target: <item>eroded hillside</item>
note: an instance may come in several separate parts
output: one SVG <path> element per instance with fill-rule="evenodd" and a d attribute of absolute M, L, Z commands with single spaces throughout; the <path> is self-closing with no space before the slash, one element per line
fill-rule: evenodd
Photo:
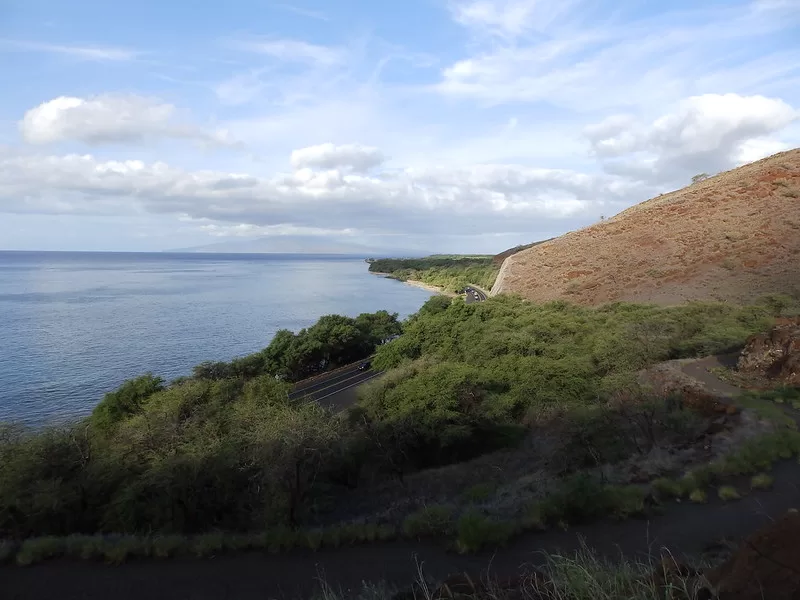
<path fill-rule="evenodd" d="M 794 149 L 718 175 L 680 190 L 657 197 L 630 208 L 603 222 L 562 236 L 512 255 L 506 260 L 491 293 L 515 293 L 535 301 L 565 299 L 581 304 L 598 304 L 615 301 L 651 302 L 667 305 L 693 300 L 718 300 L 746 302 L 769 293 L 800 294 L 800 149 Z"/>

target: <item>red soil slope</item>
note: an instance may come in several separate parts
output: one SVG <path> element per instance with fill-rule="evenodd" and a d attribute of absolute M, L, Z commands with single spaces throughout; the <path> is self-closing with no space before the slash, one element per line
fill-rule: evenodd
<path fill-rule="evenodd" d="M 680 190 L 654 198 L 626 210 L 608 220 L 513 254 L 506 259 L 492 293 L 515 293 L 534 301 L 567 300 L 586 305 L 620 301 L 651 302 L 667 305 L 693 300 L 718 300 L 746 302 L 769 293 L 800 295 L 800 149 L 794 149 L 726 172 Z"/>

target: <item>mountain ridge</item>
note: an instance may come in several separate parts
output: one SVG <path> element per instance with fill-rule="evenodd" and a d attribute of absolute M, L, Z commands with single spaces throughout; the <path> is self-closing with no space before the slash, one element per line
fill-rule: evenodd
<path fill-rule="evenodd" d="M 793 149 L 722 173 L 682 189 L 647 200 L 594 225 L 571 232 L 510 255 L 505 259 L 491 293 L 513 293 L 534 301 L 566 300 L 587 306 L 618 301 L 646 302 L 668 306 L 694 300 L 746 302 L 764 295 L 778 293 L 800 296 L 800 149 Z"/>
<path fill-rule="evenodd" d="M 325 254 L 362 255 L 366 258 L 374 256 L 389 256 L 393 258 L 399 256 L 421 256 L 427 253 L 418 250 L 383 248 L 355 243 L 334 241 L 316 236 L 264 236 L 246 240 L 234 240 L 189 247 L 164 250 L 168 252 L 175 252 L 198 253 L 202 252 L 225 253 L 265 253 L 288 254 Z"/>

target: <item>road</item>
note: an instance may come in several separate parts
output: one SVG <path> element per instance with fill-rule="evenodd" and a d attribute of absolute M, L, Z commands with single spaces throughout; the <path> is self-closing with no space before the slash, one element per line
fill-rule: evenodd
<path fill-rule="evenodd" d="M 383 372 L 370 369 L 360 371 L 360 366 L 364 360 L 329 374 L 319 376 L 309 380 L 298 382 L 288 396 L 291 400 L 303 398 L 308 401 L 315 401 L 326 407 L 341 410 L 353 404 L 357 398 L 357 387 L 379 376 Z"/>
<path fill-rule="evenodd" d="M 486 301 L 487 297 L 485 293 L 471 286 L 467 286 L 465 289 L 466 299 L 465 297 L 465 302 L 469 304 L 470 303 Z"/>

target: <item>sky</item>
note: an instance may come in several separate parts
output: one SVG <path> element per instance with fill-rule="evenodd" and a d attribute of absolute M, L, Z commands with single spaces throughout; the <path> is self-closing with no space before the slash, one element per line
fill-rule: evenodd
<path fill-rule="evenodd" d="M 800 145 L 800 0 L 727 0 L 652 2 L 641 0 L 293 0 L 163 1 L 110 2 L 106 0 L 0 0 L 0 249 L 41 250 L 156 251 L 224 242 L 304 236 L 374 247 L 399 247 L 441 252 L 494 252 L 589 225 L 646 199 L 687 185 L 694 174 L 719 172 Z"/>

